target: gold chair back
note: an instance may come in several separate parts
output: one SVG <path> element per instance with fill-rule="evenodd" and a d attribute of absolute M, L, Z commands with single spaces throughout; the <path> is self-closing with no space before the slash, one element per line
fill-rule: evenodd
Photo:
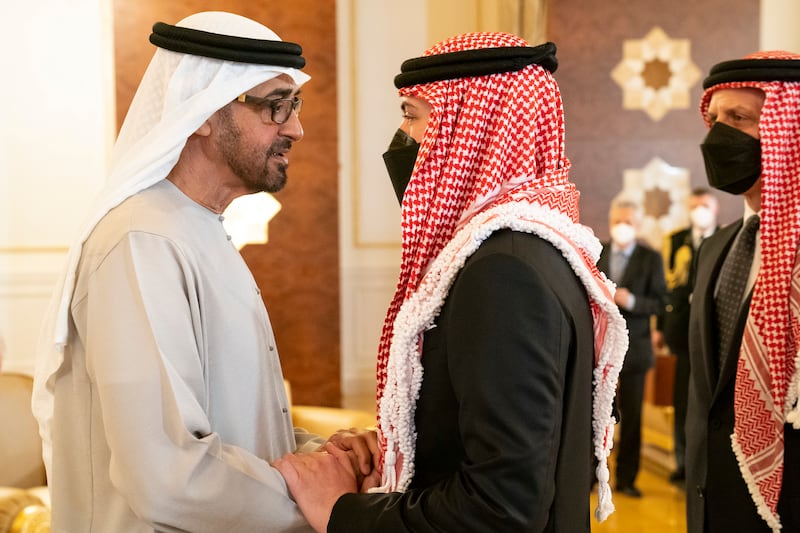
<path fill-rule="evenodd" d="M 23 374 L 9 373 L 0 373 L 0 486 L 28 488 L 46 485 L 46 478 L 42 455 L 42 450 L 38 427 L 31 410 L 31 398 L 33 381 L 31 377 Z"/>

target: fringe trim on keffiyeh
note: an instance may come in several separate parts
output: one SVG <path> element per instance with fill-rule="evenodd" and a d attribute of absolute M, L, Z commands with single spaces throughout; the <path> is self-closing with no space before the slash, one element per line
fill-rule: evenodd
<path fill-rule="evenodd" d="M 593 433 L 594 453 L 598 461 L 597 470 L 599 502 L 595 514 L 600 522 L 614 511 L 609 483 L 608 456 L 613 445 L 614 421 L 612 407 L 618 377 L 628 345 L 628 337 L 625 322 L 613 300 L 613 284 L 594 267 L 602 246 L 590 230 L 573 222 L 565 215 L 538 204 L 508 203 L 495 206 L 478 215 L 459 231 L 436 258 L 414 294 L 403 303 L 396 317 L 387 368 L 387 380 L 380 406 L 380 428 L 386 443 L 383 486 L 374 491 L 406 491 L 414 475 L 416 433 L 414 415 L 423 373 L 420 357 L 423 334 L 433 323 L 443 305 L 454 279 L 467 260 L 493 232 L 504 228 L 534 234 L 550 242 L 561 252 L 585 287 L 591 303 L 594 322 L 595 358 L 593 405 Z"/>
<path fill-rule="evenodd" d="M 759 484 L 749 469 L 747 459 L 742 449 L 737 440 L 736 433 L 730 435 L 733 451 L 737 460 L 741 473 L 759 514 L 767 523 L 774 533 L 777 533 L 781 531 L 780 517 L 773 512 L 760 491 L 755 489 Z M 783 454 L 780 454 L 781 464 L 777 465 L 775 471 L 778 476 L 782 476 L 783 470 Z"/>

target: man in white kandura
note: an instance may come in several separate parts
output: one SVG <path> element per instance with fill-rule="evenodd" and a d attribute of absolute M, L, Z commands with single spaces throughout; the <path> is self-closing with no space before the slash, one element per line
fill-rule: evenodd
<path fill-rule="evenodd" d="M 275 192 L 284 186 L 291 145 L 302 139 L 299 87 L 307 80 L 300 45 L 283 41 L 267 27 L 235 14 L 208 12 L 193 15 L 173 26 L 157 22 L 149 40 L 158 47 L 132 103 L 115 147 L 108 183 L 69 254 L 67 268 L 49 311 L 37 364 L 33 408 L 40 423 L 53 508 L 52 531 L 90 532 L 191 531 L 304 531 L 308 526 L 270 461 L 299 449 L 316 449 L 319 441 L 293 427 L 273 332 L 256 283 L 223 226 L 222 210 L 236 197 L 261 191 Z"/>

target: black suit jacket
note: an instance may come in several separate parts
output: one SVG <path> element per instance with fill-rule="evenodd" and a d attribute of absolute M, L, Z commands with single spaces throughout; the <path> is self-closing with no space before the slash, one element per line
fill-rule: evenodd
<path fill-rule="evenodd" d="M 742 224 L 740 221 L 725 227 L 703 242 L 698 251 L 689 333 L 691 369 L 686 427 L 687 529 L 689 533 L 711 533 L 726 531 L 766 532 L 771 531 L 760 517 L 744 482 L 731 446 L 734 421 L 733 403 L 736 368 L 743 331 L 749 309 L 749 295 L 740 314 L 735 335 L 738 340 L 727 355 L 724 366 L 718 372 L 718 355 L 715 351 L 714 290 L 722 264 Z M 785 427 L 784 479 L 779 510 L 784 531 L 800 531 L 800 431 Z"/>
<path fill-rule="evenodd" d="M 501 230 L 489 237 L 465 264 L 453 283 L 435 326 L 424 334 L 422 361 L 424 373 L 415 415 L 417 433 L 415 475 L 406 493 L 344 495 L 336 502 L 328 526 L 328 532 L 465 532 L 590 531 L 589 502 L 592 462 L 591 442 L 592 376 L 594 361 L 593 322 L 586 292 L 562 255 L 550 243 L 530 234 Z"/>
<path fill-rule="evenodd" d="M 668 292 L 666 307 L 658 328 L 663 331 L 664 339 L 672 353 L 680 357 L 688 357 L 689 346 L 688 337 L 688 332 L 690 313 L 690 298 L 692 291 L 692 280 L 694 276 L 694 264 L 696 253 L 692 238 L 691 227 L 674 232 L 665 239 L 664 258 Z"/>
<path fill-rule="evenodd" d="M 666 287 L 663 266 L 663 259 L 659 253 L 643 244 L 637 243 L 630 257 L 621 281 L 616 286 L 627 288 L 635 296 L 635 305 L 631 311 L 620 308 L 621 314 L 625 318 L 629 332 L 629 347 L 621 373 L 641 373 L 653 366 L 653 355 L 651 337 L 651 317 L 660 315 L 664 310 L 666 294 Z M 611 250 L 611 243 L 604 243 L 597 267 L 608 275 Z"/>

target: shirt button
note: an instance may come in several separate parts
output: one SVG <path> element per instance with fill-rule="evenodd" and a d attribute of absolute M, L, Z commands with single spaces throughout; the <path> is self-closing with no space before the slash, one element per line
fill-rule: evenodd
<path fill-rule="evenodd" d="M 698 497 L 702 499 L 704 498 L 704 490 L 700 485 L 696 486 L 696 492 Z"/>
<path fill-rule="evenodd" d="M 721 426 L 721 424 L 719 420 L 717 419 L 713 419 L 710 424 L 711 429 L 716 430 L 718 430 Z"/>

